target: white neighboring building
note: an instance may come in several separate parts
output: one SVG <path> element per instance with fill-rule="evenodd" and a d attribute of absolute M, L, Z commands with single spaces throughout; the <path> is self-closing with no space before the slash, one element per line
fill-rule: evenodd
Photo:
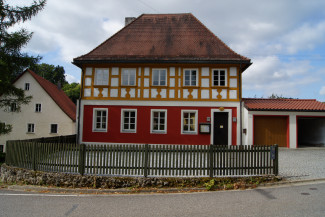
<path fill-rule="evenodd" d="M 55 85 L 41 77 L 32 71 L 30 70 L 25 70 L 14 82 L 15 86 L 24 90 L 27 96 L 32 96 L 31 102 L 27 105 L 21 105 L 21 112 L 6 112 L 4 109 L 0 110 L 0 122 L 12 125 L 12 132 L 7 135 L 0 136 L 0 145 L 5 145 L 7 140 L 18 140 L 67 135 L 76 134 L 76 129 L 75 125 L 76 121 L 76 107 L 75 105 L 64 92 Z"/>

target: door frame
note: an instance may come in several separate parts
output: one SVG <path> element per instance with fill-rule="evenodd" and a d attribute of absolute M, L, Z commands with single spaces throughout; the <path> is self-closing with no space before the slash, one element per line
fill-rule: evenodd
<path fill-rule="evenodd" d="M 211 109 L 211 131 L 210 144 L 213 144 L 214 135 L 213 130 L 214 132 L 214 112 L 221 112 L 228 113 L 228 146 L 232 145 L 232 109 L 225 109 L 222 111 L 221 111 L 218 109 Z"/>

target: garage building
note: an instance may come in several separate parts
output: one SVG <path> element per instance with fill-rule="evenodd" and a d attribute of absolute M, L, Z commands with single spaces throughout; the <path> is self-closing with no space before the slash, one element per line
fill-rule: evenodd
<path fill-rule="evenodd" d="M 245 98 L 243 101 L 243 135 L 242 140 L 244 145 L 268 145 L 277 144 L 281 147 L 293 148 L 310 147 L 325 147 L 325 104 L 314 99 L 267 99 Z"/>

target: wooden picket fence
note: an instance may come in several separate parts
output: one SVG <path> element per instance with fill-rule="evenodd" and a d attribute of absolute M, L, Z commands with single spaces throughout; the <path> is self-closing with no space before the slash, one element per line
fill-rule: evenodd
<path fill-rule="evenodd" d="M 156 177 L 210 177 L 233 176 L 248 176 L 278 174 L 278 146 L 226 146 L 204 145 L 159 145 L 137 144 L 124 145 L 116 144 L 94 145 L 76 144 L 44 143 L 13 141 L 7 142 L 7 152 L 6 161 L 7 165 L 41 171 L 60 172 L 79 174 L 96 175 L 133 176 Z"/>

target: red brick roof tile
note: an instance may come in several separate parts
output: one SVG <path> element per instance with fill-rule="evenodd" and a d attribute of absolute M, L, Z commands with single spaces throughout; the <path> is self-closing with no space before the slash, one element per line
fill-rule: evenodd
<path fill-rule="evenodd" d="M 257 111 L 324 111 L 325 113 L 325 103 L 320 102 L 315 99 L 264 99 L 258 98 L 260 99 L 252 98 L 244 98 L 243 101 L 244 101 L 244 105 L 248 110 Z"/>
<path fill-rule="evenodd" d="M 38 75 L 34 72 L 28 69 L 24 72 L 28 71 L 42 87 L 49 95 L 62 110 L 65 113 L 74 121 L 76 121 L 76 106 L 71 100 L 64 92 L 64 91 L 58 88 L 57 86 Z"/>
<path fill-rule="evenodd" d="M 74 59 L 74 64 L 78 65 L 87 61 L 133 61 L 147 61 L 145 60 L 160 61 L 222 61 L 243 62 L 250 66 L 250 59 L 236 53 L 224 43 L 207 28 L 192 14 L 187 14 L 143 14 L 137 18 L 114 35 L 105 41 L 89 53 Z"/>

